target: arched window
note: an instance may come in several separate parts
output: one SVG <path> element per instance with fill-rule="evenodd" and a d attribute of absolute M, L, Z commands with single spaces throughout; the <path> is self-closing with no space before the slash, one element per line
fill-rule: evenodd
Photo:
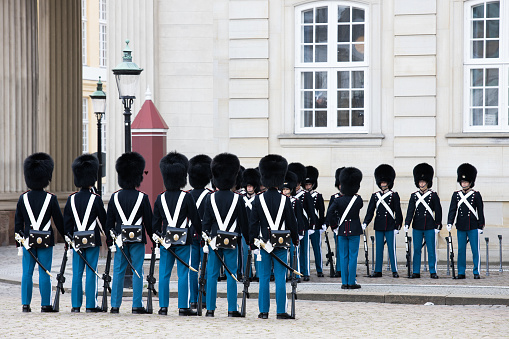
<path fill-rule="evenodd" d="M 321 1 L 296 7 L 295 80 L 295 133 L 361 133 L 368 132 L 369 98 L 369 57 L 370 43 L 369 36 L 368 7 L 358 3 L 349 1 Z"/>

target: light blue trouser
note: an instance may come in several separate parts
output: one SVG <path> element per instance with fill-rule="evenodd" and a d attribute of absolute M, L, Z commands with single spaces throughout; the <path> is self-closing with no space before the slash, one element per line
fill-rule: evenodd
<path fill-rule="evenodd" d="M 375 231 L 376 253 L 376 257 L 375 272 L 382 272 L 383 261 L 384 243 L 384 238 L 386 238 L 389 255 L 389 259 L 391 264 L 392 272 L 397 272 L 397 261 L 395 245 L 396 241 L 396 230 L 390 231 Z"/>
<path fill-rule="evenodd" d="M 218 279 L 220 273 L 221 263 L 214 252 L 209 246 L 208 262 L 207 267 L 206 305 L 208 310 L 216 310 L 217 287 Z M 225 271 L 227 279 L 227 292 L 228 310 L 229 312 L 237 310 L 237 285 L 235 280 Z M 237 260 L 238 248 L 233 249 L 218 249 L 218 254 L 222 255 L 225 263 L 232 273 L 236 276 L 237 270 Z"/>
<path fill-rule="evenodd" d="M 341 259 L 342 285 L 356 285 L 356 275 L 358 252 L 359 250 L 360 236 L 339 236 L 339 246 Z"/>
<path fill-rule="evenodd" d="M 311 243 L 313 250 L 315 262 L 316 269 L 317 273 L 319 272 L 323 272 L 322 250 L 321 248 L 322 243 L 321 230 L 315 230 L 314 233 L 309 236 L 309 239 Z"/>
<path fill-rule="evenodd" d="M 200 245 L 200 241 L 194 240 L 191 246 L 191 266 L 200 272 L 189 271 L 190 287 L 190 303 L 196 303 L 198 298 L 199 285 L 198 282 L 199 274 L 202 274 L 199 270 L 200 263 L 202 263 L 203 257 L 203 249 Z"/>
<path fill-rule="evenodd" d="M 130 259 L 136 271 L 140 274 L 140 279 L 133 271 L 133 299 L 132 308 L 143 307 L 142 297 L 143 285 L 143 279 L 144 275 L 143 270 L 143 264 L 145 252 L 145 244 L 141 243 L 124 243 L 123 250 Z M 121 307 L 125 272 L 128 264 L 120 249 L 117 247 L 114 259 L 113 278 L 112 282 L 111 307 Z"/>
<path fill-rule="evenodd" d="M 310 250 L 309 232 L 306 230 L 303 237 L 300 242 L 299 249 L 299 250 L 300 272 L 305 276 L 309 276 L 310 274 L 310 256 L 309 258 Z"/>
<path fill-rule="evenodd" d="M 30 305 L 32 297 L 33 285 L 33 274 L 36 262 L 24 247 L 23 249 L 22 266 L 23 269 L 21 289 L 22 293 L 22 305 Z M 51 306 L 51 283 L 50 276 L 43 270 L 39 266 L 39 287 L 41 298 L 41 306 Z M 31 248 L 32 252 L 46 269 L 51 272 L 53 247 L 46 248 Z"/>
<path fill-rule="evenodd" d="M 276 260 L 271 257 L 271 255 L 264 250 L 260 250 L 262 258 L 260 265 L 259 295 L 258 302 L 260 313 L 268 313 L 270 306 L 270 292 L 269 288 L 271 271 L 272 264 L 273 264 L 274 270 L 276 293 L 277 314 L 285 313 L 286 311 L 287 298 L 286 291 L 286 275 L 287 269 Z M 287 263 L 288 250 L 284 248 L 274 248 L 272 252 L 285 263 Z"/>
<path fill-rule="evenodd" d="M 159 307 L 168 307 L 169 304 L 170 282 L 171 273 L 176 260 L 177 260 L 175 256 L 163 247 L 160 250 L 159 281 Z M 178 287 L 178 308 L 189 308 L 189 294 L 190 284 L 189 269 L 179 261 L 177 261 Z M 191 245 L 180 245 L 170 247 L 175 253 L 178 256 L 184 261 L 188 263 L 190 262 Z"/>
<path fill-rule="evenodd" d="M 341 260 L 339 244 L 339 239 L 338 241 L 339 236 L 335 233 L 333 233 L 334 235 L 336 254 L 335 252 L 336 258 L 336 273 L 341 273 Z"/>
<path fill-rule="evenodd" d="M 430 274 L 436 273 L 436 266 L 437 262 L 436 255 L 436 234 L 434 229 L 428 230 L 419 230 L 413 229 L 412 236 L 413 234 L 413 246 L 414 250 L 413 259 L 413 273 L 420 274 L 421 258 L 421 254 L 423 239 L 423 237 L 426 241 L 428 256 L 429 270 Z"/>
<path fill-rule="evenodd" d="M 480 245 L 478 229 L 472 229 L 474 230 L 465 231 L 457 230 L 458 246 L 458 274 L 465 275 L 466 265 L 466 252 L 467 236 L 470 241 L 470 246 L 472 251 L 473 261 L 474 266 L 473 271 L 474 274 L 479 274 L 480 262 Z"/>
<path fill-rule="evenodd" d="M 71 295 L 72 307 L 80 308 L 82 306 L 83 298 L 83 293 L 82 278 L 86 264 L 77 253 L 73 250 L 73 258 L 72 267 L 73 271 Z M 98 305 L 97 301 L 98 289 L 98 278 L 94 272 L 87 266 L 86 269 L 86 282 L 85 286 L 86 300 L 86 308 L 96 308 Z M 80 250 L 87 261 L 94 269 L 97 272 L 99 254 L 100 246 L 93 247 L 87 248 Z"/>

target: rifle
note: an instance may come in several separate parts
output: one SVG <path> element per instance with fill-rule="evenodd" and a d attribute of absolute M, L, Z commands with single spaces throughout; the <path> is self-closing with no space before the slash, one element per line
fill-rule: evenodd
<path fill-rule="evenodd" d="M 148 315 L 153 313 L 152 294 L 157 295 L 157 290 L 156 292 L 155 286 L 156 280 L 154 276 L 155 263 L 156 259 L 155 246 L 153 246 L 151 252 L 151 257 L 150 264 L 149 273 L 146 278 L 146 279 L 148 283 L 147 290 L 148 288 L 147 303 L 147 311 Z"/>
<path fill-rule="evenodd" d="M 110 230 L 110 234 L 114 242 L 121 251 L 121 252 L 125 259 L 128 265 L 131 269 L 138 277 L 138 278 L 142 278 L 134 267 L 131 261 L 125 252 L 123 248 L 122 236 L 120 235 L 117 236 L 115 232 L 112 230 Z"/>
<path fill-rule="evenodd" d="M 326 266 L 330 265 L 330 278 L 335 277 L 335 271 L 334 267 L 333 260 L 334 255 L 331 249 L 331 248 L 327 232 L 327 230 L 324 231 L 325 236 L 325 240 L 327 247 L 327 252 L 326 257 L 327 259 Z"/>
<path fill-rule="evenodd" d="M 110 275 L 109 274 L 111 264 L 112 254 L 111 250 L 109 247 L 106 260 L 105 271 L 103 275 L 102 274 L 102 278 L 104 282 L 103 287 L 103 292 L 102 307 L 101 305 L 102 312 L 107 312 L 108 310 L 108 302 L 107 300 L 109 291 L 111 294 L 111 290 L 110 283 L 112 279 Z"/>
<path fill-rule="evenodd" d="M 369 267 L 369 257 L 368 250 L 367 237 L 365 229 L 363 232 L 364 247 L 365 259 L 365 263 L 367 270 L 367 276 L 371 275 L 370 274 Z"/>
<path fill-rule="evenodd" d="M 411 270 L 411 246 L 412 238 L 408 236 L 408 232 L 405 232 L 405 236 L 406 256 L 406 264 L 408 276 L 409 279 L 412 275 Z"/>
<path fill-rule="evenodd" d="M 291 273 L 292 280 L 291 281 L 292 290 L 291 295 L 291 313 L 290 315 L 292 319 L 295 319 L 296 314 L 295 313 L 295 302 L 297 298 L 297 288 L 298 280 L 297 275 L 295 272 L 297 268 L 297 248 L 295 245 L 293 256 L 294 272 Z"/>
<path fill-rule="evenodd" d="M 199 281 L 199 289 L 197 307 L 197 315 L 200 316 L 202 315 L 202 307 L 203 297 L 206 293 L 205 289 L 206 287 L 206 270 L 208 258 L 208 252 L 204 251 L 202 261 L 200 274 Z M 209 245 L 204 245 L 207 246 Z"/>
<path fill-rule="evenodd" d="M 454 258 L 454 253 L 452 241 L 452 237 L 450 232 L 449 231 L 448 243 L 449 241 L 450 254 L 449 254 L 450 256 L 452 272 L 452 277 L 453 279 L 457 279 L 455 271 Z"/>
<path fill-rule="evenodd" d="M 244 285 L 242 302 L 241 307 L 241 316 L 244 317 L 246 316 L 246 308 L 247 298 L 249 298 L 249 291 L 248 291 L 250 284 L 250 274 L 252 257 L 252 253 L 251 249 L 248 249 L 248 252 L 244 274 L 244 279 L 243 281 Z"/>
<path fill-rule="evenodd" d="M 216 255 L 221 264 L 232 278 L 237 282 L 239 282 L 236 277 L 227 266 L 224 261 L 221 255 L 218 251 L 217 248 L 210 246 Z M 211 244 L 212 240 L 205 232 L 202 232 L 202 238 L 205 240 L 206 244 Z"/>
<path fill-rule="evenodd" d="M 59 306 L 60 294 L 64 294 L 65 292 L 64 285 L 65 279 L 64 272 L 65 274 L 66 263 L 68 258 L 67 254 L 68 246 L 66 242 L 64 245 L 64 253 L 60 269 L 60 271 L 57 275 L 57 283 L 55 296 L 53 304 L 53 308 L 54 312 L 59 312 Z"/>
<path fill-rule="evenodd" d="M 64 237 L 65 239 L 71 246 L 80 257 L 86 265 L 98 278 L 102 278 L 97 272 L 90 264 L 86 259 L 83 254 L 81 250 L 77 248 L 74 241 L 70 235 L 71 234 L 69 234 Z"/>

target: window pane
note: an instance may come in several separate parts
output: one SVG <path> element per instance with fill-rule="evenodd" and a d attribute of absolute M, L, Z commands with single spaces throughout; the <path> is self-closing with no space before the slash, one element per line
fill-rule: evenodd
<path fill-rule="evenodd" d="M 313 72 L 304 72 L 303 71 L 301 80 L 302 82 L 302 88 L 305 89 L 313 89 Z"/>
<path fill-rule="evenodd" d="M 364 72 L 362 71 L 352 71 L 352 88 L 364 88 Z"/>
<path fill-rule="evenodd" d="M 352 91 L 352 108 L 364 108 L 364 91 Z"/>
<path fill-rule="evenodd" d="M 484 18 L 484 4 L 480 4 L 472 7 L 472 18 Z"/>
<path fill-rule="evenodd" d="M 483 85 L 483 69 L 472 69 L 471 72 L 471 86 L 474 87 L 482 87 Z"/>
<path fill-rule="evenodd" d="M 493 40 L 495 41 L 486 41 L 486 58 L 498 58 L 499 56 L 499 41 L 497 40 Z"/>
<path fill-rule="evenodd" d="M 483 58 L 484 56 L 483 50 L 484 48 L 484 41 L 473 41 L 472 44 L 472 58 Z"/>
<path fill-rule="evenodd" d="M 303 91 L 303 107 L 306 108 L 313 108 L 313 92 L 309 91 L 305 91 L 304 93 Z"/>
<path fill-rule="evenodd" d="M 325 45 L 319 45 L 321 46 L 316 46 L 315 51 L 315 62 L 327 62 L 327 46 Z"/>
<path fill-rule="evenodd" d="M 486 74 L 485 85 L 488 86 L 498 86 L 499 84 L 499 82 L 498 69 L 486 69 Z"/>
<path fill-rule="evenodd" d="M 472 126 L 482 126 L 483 124 L 483 114 L 482 109 L 473 109 L 471 110 L 472 114 Z"/>
<path fill-rule="evenodd" d="M 337 78 L 338 88 L 350 88 L 349 73 L 349 71 L 338 71 L 337 74 Z"/>
<path fill-rule="evenodd" d="M 313 127 L 313 111 L 304 111 L 303 122 L 304 127 Z"/>
<path fill-rule="evenodd" d="M 350 42 L 350 26 L 348 25 L 338 25 L 338 42 Z"/>
<path fill-rule="evenodd" d="M 327 108 L 327 92 L 321 91 L 320 92 L 316 92 L 316 95 L 315 108 Z"/>
<path fill-rule="evenodd" d="M 327 23 L 328 21 L 328 8 L 326 7 L 322 8 L 317 8 L 316 11 L 316 23 Z"/>
<path fill-rule="evenodd" d="M 317 25 L 316 28 L 315 39 L 315 43 L 326 43 L 328 39 L 327 38 L 327 26 L 323 25 Z"/>
<path fill-rule="evenodd" d="M 350 7 L 346 6 L 338 6 L 338 22 L 350 22 Z"/>
<path fill-rule="evenodd" d="M 486 22 L 487 26 L 486 31 L 486 37 L 489 38 L 499 38 L 499 20 L 490 20 Z"/>
<path fill-rule="evenodd" d="M 487 13 L 486 17 L 489 18 L 498 18 L 499 16 L 499 6 L 500 6 L 498 1 L 494 1 L 496 2 L 487 3 Z"/>
<path fill-rule="evenodd" d="M 318 127 L 327 127 L 327 111 L 317 111 L 316 114 L 315 126 Z"/>
<path fill-rule="evenodd" d="M 484 38 L 484 21 L 473 21 L 472 24 L 472 36 L 474 39 L 477 38 Z"/>
<path fill-rule="evenodd" d="M 365 17 L 364 10 L 357 8 L 353 7 L 355 8 L 352 8 L 352 17 L 353 15 L 352 21 L 355 22 L 363 22 L 365 21 Z"/>
<path fill-rule="evenodd" d="M 303 26 L 302 33 L 302 42 L 305 43 L 312 43 L 313 41 L 313 26 Z"/>
<path fill-rule="evenodd" d="M 364 61 L 364 44 L 353 44 L 352 55 L 352 61 Z"/>
<path fill-rule="evenodd" d="M 356 110 L 352 111 L 352 126 L 364 126 L 364 111 L 360 110 Z"/>
<path fill-rule="evenodd" d="M 342 44 L 343 45 L 338 45 L 338 62 L 349 62 L 350 60 L 349 56 L 350 54 L 350 45 L 346 45 Z"/>
<path fill-rule="evenodd" d="M 349 91 L 338 91 L 338 108 L 348 108 L 350 107 L 349 102 Z"/>
<path fill-rule="evenodd" d="M 349 111 L 347 110 L 338 110 L 337 117 L 337 125 L 338 127 L 342 127 L 349 126 Z"/>
<path fill-rule="evenodd" d="M 364 25 L 362 24 L 358 25 L 352 25 L 352 40 L 353 42 L 357 42 L 364 41 Z"/>
<path fill-rule="evenodd" d="M 311 9 L 302 12 L 302 19 L 303 23 L 313 23 L 313 9 Z"/>
<path fill-rule="evenodd" d="M 304 62 L 313 62 L 313 46 L 311 45 L 305 45 L 307 46 L 303 46 L 303 58 Z"/>
<path fill-rule="evenodd" d="M 471 91 L 472 99 L 471 105 L 475 107 L 482 107 L 483 105 L 483 90 L 481 89 L 474 89 Z"/>
<path fill-rule="evenodd" d="M 485 90 L 485 106 L 498 106 L 498 89 L 491 89 L 489 88 Z"/>
<path fill-rule="evenodd" d="M 498 109 L 496 108 L 487 108 L 485 111 L 485 125 L 490 126 L 494 126 L 498 125 Z"/>
<path fill-rule="evenodd" d="M 318 89 L 326 89 L 327 87 L 327 72 L 316 72 L 315 79 L 315 88 Z"/>

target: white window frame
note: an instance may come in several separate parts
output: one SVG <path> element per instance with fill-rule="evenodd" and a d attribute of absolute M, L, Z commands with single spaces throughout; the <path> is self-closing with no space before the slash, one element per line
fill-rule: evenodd
<path fill-rule="evenodd" d="M 295 59 L 295 65 L 294 69 L 295 79 L 295 87 L 294 91 L 295 105 L 294 116 L 295 114 L 295 134 L 302 134 L 310 133 L 315 134 L 346 133 L 369 133 L 372 108 L 371 110 L 372 101 L 370 83 L 370 63 L 371 55 L 370 51 L 372 43 L 370 32 L 370 8 L 365 4 L 353 1 L 319 1 L 297 6 L 295 8 Z M 353 126 L 337 127 L 337 71 L 364 71 L 364 126 Z M 348 62 L 337 62 L 337 10 L 337 6 L 347 6 L 356 7 L 364 10 L 364 61 Z M 327 71 L 328 93 L 327 98 L 328 102 L 327 109 L 327 127 L 302 127 L 301 98 L 300 94 L 301 90 L 301 73 L 307 71 Z M 306 10 L 325 6 L 329 7 L 328 14 L 327 62 L 307 63 L 301 61 L 301 18 L 302 12 Z"/>
<path fill-rule="evenodd" d="M 88 108 L 88 98 L 84 97 L 82 99 L 82 124 L 83 128 L 82 129 L 83 133 L 82 138 L 82 152 L 84 153 L 88 153 L 89 151 L 89 129 Z"/>
<path fill-rule="evenodd" d="M 499 13 L 499 58 L 471 58 L 470 42 L 472 34 L 471 15 L 472 7 L 483 3 L 492 2 L 489 0 L 472 0 L 464 2 L 464 30 L 463 51 L 464 55 L 463 92 L 463 132 L 509 132 L 509 98 L 508 94 L 509 88 L 509 45 L 506 40 L 509 39 L 509 6 L 506 1 L 499 1 L 500 6 Z M 498 125 L 491 125 L 471 126 L 470 124 L 472 117 L 470 110 L 471 102 L 471 83 L 470 75 L 472 69 L 482 69 L 495 68 L 499 70 L 498 115 Z"/>
<path fill-rule="evenodd" d="M 83 65 L 87 65 L 87 17 L 86 12 L 87 14 L 86 0 L 81 0 L 81 4 L 82 8 L 81 7 L 82 21 L 82 28 L 81 26 L 82 34 L 82 63 Z"/>
<path fill-rule="evenodd" d="M 106 12 L 107 7 L 106 0 L 99 0 L 99 67 L 107 67 L 107 10 Z"/>

